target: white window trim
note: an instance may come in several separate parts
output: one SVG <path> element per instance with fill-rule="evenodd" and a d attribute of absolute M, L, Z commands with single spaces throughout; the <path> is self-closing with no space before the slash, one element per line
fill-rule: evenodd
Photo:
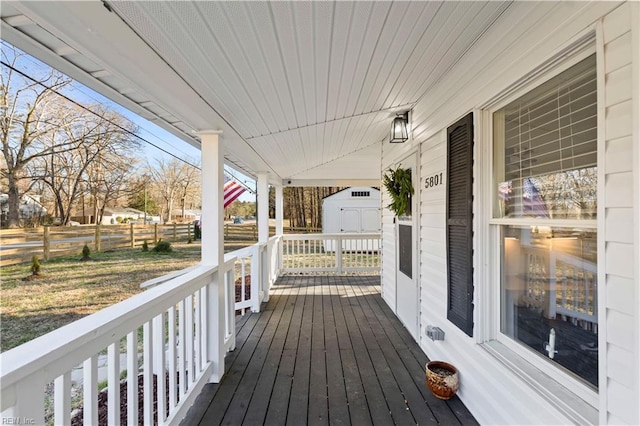
<path fill-rule="evenodd" d="M 510 87 L 477 110 L 474 139 L 482 143 L 475 143 L 474 158 L 479 160 L 475 162 L 474 194 L 481 194 L 474 199 L 474 227 L 475 231 L 474 246 L 474 282 L 490 284 L 476 287 L 476 308 L 474 314 L 476 342 L 529 384 L 545 382 L 545 378 L 563 389 L 565 403 L 556 404 L 573 419 L 592 418 L 592 409 L 598 411 L 600 404 L 598 391 L 558 366 L 553 365 L 542 356 L 500 332 L 500 229 L 502 225 L 531 226 L 532 218 L 493 218 L 493 114 L 514 100 L 596 52 L 595 31 L 591 29 L 569 47 Z M 602 230 L 603 217 L 599 216 L 596 220 L 544 219 L 544 224 L 555 227 L 575 227 Z M 604 315 L 599 313 L 599 333 L 603 332 L 606 325 Z M 539 385 L 530 386 L 552 402 Z M 598 154 L 600 159 L 601 143 L 598 139 Z M 605 356 L 601 347 L 599 357 Z M 598 68 L 598 79 L 602 71 Z M 603 166 L 599 160 L 599 169 Z M 602 86 L 598 85 L 599 93 Z M 604 260 L 599 258 L 599 264 Z"/>

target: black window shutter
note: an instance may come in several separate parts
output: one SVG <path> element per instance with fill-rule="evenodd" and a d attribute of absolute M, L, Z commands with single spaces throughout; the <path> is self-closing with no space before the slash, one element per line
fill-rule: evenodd
<path fill-rule="evenodd" d="M 447 238 L 447 258 L 448 292 L 447 318 L 471 337 L 473 333 L 473 247 L 472 243 L 473 233 L 472 224 L 473 214 L 472 210 L 473 194 L 472 188 L 473 178 L 473 114 L 471 113 L 447 129 L 447 224 L 446 228 Z"/>

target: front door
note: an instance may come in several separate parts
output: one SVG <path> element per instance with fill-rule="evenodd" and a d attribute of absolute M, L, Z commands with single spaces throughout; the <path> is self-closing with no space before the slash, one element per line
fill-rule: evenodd
<path fill-rule="evenodd" d="M 417 190 L 412 198 L 411 207 L 412 215 L 397 217 L 395 226 L 396 242 L 396 314 L 414 338 L 418 341 L 419 305 L 418 269 L 416 263 L 417 217 Z M 416 153 L 399 163 L 404 167 L 411 169 L 412 175 L 413 187 L 417 188 L 416 182 L 417 178 Z"/>

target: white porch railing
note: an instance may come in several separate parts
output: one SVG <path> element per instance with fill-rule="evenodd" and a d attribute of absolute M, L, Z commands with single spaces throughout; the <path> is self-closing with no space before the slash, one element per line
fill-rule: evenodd
<path fill-rule="evenodd" d="M 1 412 L 2 418 L 34 424 L 69 424 L 71 420 L 73 393 L 72 379 L 81 371 L 83 424 L 98 424 L 98 382 L 106 379 L 108 425 L 120 425 L 121 384 L 126 382 L 127 424 L 138 424 L 138 400 L 142 399 L 144 424 L 153 424 L 155 403 L 158 424 L 176 424 L 182 419 L 204 385 L 216 376 L 221 377 L 224 366 L 214 365 L 220 354 L 235 348 L 235 312 L 250 309 L 257 312 L 262 302 L 268 300 L 270 288 L 281 272 L 319 272 L 374 271 L 379 269 L 379 234 L 319 235 L 292 235 L 273 237 L 266 243 L 258 244 L 226 254 L 223 267 L 199 265 L 144 283 L 147 291 L 24 344 L 0 355 Z M 224 285 L 224 321 L 218 321 L 216 300 L 218 285 Z M 224 335 L 224 344 L 219 347 L 215 336 Z M 53 381 L 53 395 L 44 388 L 50 388 Z M 125 370 L 126 381 L 120 381 Z"/>
<path fill-rule="evenodd" d="M 528 248 L 525 252 L 526 267 L 525 286 L 525 296 L 528 304 L 544 309 L 547 317 L 554 318 L 559 314 L 572 319 L 584 321 L 597 327 L 597 267 L 595 263 L 586 260 L 569 254 L 541 249 Z"/>
<path fill-rule="evenodd" d="M 281 268 L 282 272 L 328 272 L 340 274 L 347 272 L 380 272 L 380 250 L 381 246 L 379 233 L 344 233 L 342 234 L 299 234 L 283 236 Z"/>

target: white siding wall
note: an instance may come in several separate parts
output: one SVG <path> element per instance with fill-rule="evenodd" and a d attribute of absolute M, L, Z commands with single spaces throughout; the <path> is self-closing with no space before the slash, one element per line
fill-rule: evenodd
<path fill-rule="evenodd" d="M 604 72 L 604 118 L 601 131 L 604 136 L 603 172 L 604 180 L 604 199 L 600 212 L 604 217 L 604 232 L 600 235 L 604 261 L 599 264 L 605 288 L 603 305 L 606 312 L 600 312 L 600 317 L 606 316 L 603 340 L 605 349 L 601 365 L 604 369 L 602 381 L 606 382 L 606 393 L 601 400 L 600 422 L 607 423 L 640 424 L 638 409 L 640 394 L 638 390 L 638 345 L 639 333 L 637 319 L 639 307 L 637 302 L 638 280 L 634 266 L 638 264 L 638 259 L 634 259 L 634 238 L 637 232 L 630 232 L 634 227 L 634 202 L 637 203 L 639 189 L 634 182 L 634 174 L 639 172 L 637 158 L 634 165 L 633 136 L 633 101 L 634 85 L 632 77 L 633 68 L 632 59 L 632 20 L 631 5 L 625 4 L 605 17 L 602 22 L 602 36 L 598 41 L 603 56 Z M 639 31 L 637 20 L 634 31 Z"/>
<path fill-rule="evenodd" d="M 446 128 L 466 113 L 480 108 L 574 41 L 593 31 L 601 19 L 603 26 L 604 57 L 607 65 L 606 88 L 606 117 L 605 195 L 601 203 L 606 208 L 604 226 L 605 255 L 600 260 L 600 267 L 606 270 L 606 315 L 600 314 L 603 335 L 607 340 L 606 351 L 600 350 L 606 366 L 606 379 L 600 386 L 601 399 L 605 413 L 601 412 L 600 422 L 640 424 L 638 383 L 640 375 L 638 346 L 639 324 L 638 230 L 632 231 L 639 221 L 638 202 L 639 186 L 638 135 L 632 132 L 632 123 L 637 134 L 638 99 L 631 103 L 631 94 L 639 95 L 638 90 L 638 64 L 631 66 L 631 57 L 639 58 L 638 52 L 631 54 L 633 33 L 639 31 L 640 23 L 632 18 L 629 4 L 618 9 L 619 3 L 554 2 L 550 3 L 515 3 L 504 13 L 504 18 L 485 34 L 458 64 L 424 96 L 414 109 L 414 141 L 420 148 L 420 178 L 441 172 L 445 173 L 445 185 L 427 190 L 420 185 L 420 271 L 421 294 L 420 344 L 431 359 L 444 359 L 457 365 L 461 375 L 460 397 L 480 422 L 490 424 L 549 424 L 568 423 L 569 419 L 477 343 L 493 337 L 485 331 L 487 322 L 494 321 L 486 312 L 495 306 L 486 306 L 487 297 L 479 297 L 495 291 L 495 285 L 477 270 L 488 267 L 485 260 L 476 266 L 474 318 L 476 327 L 473 338 L 469 338 L 446 319 L 447 290 L 445 213 L 446 181 Z M 392 213 L 383 209 L 384 264 L 382 279 L 385 300 L 394 308 L 395 276 L 395 254 Z M 480 169 L 488 166 L 477 162 L 491 141 L 479 127 L 480 117 L 475 114 L 476 181 Z M 397 146 L 383 143 L 382 171 L 402 156 Z M 437 325 L 446 332 L 445 342 L 433 342 L 423 337 L 426 325 Z M 483 192 L 483 185 L 475 183 L 475 197 L 491 197 Z M 475 251 L 485 250 L 486 241 L 479 241 L 476 228 Z M 383 191 L 382 203 L 385 207 L 390 200 Z"/>

